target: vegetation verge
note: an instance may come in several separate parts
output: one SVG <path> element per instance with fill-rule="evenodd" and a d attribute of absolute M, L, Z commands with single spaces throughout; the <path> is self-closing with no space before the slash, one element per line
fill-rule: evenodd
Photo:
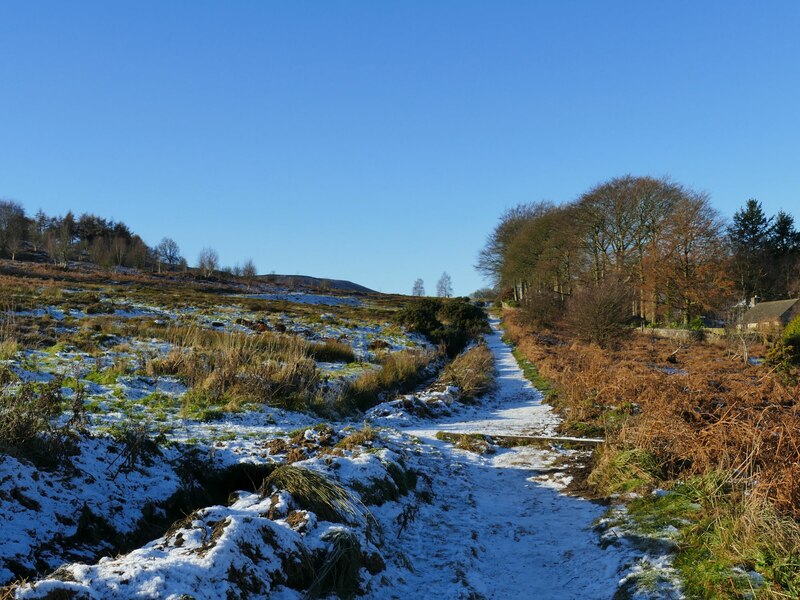
<path fill-rule="evenodd" d="M 511 315 L 506 315 L 506 332 L 520 356 L 531 364 L 525 371 L 539 382 L 543 377 L 553 385 L 548 398 L 563 417 L 562 433 L 603 435 L 607 442 L 596 451 L 588 482 L 595 494 L 615 497 L 626 502 L 629 525 L 638 538 L 668 540 L 674 549 L 673 562 L 686 594 L 694 598 L 745 597 L 768 598 L 792 598 L 800 595 L 800 471 L 800 416 L 796 405 L 797 383 L 764 366 L 746 365 L 726 354 L 726 349 L 697 342 L 688 344 L 639 336 L 612 350 L 526 329 Z"/>

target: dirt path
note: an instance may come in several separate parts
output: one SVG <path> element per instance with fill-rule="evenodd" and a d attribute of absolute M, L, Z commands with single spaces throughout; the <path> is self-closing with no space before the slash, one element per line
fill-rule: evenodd
<path fill-rule="evenodd" d="M 486 406 L 469 410 L 467 417 L 427 421 L 406 431 L 423 441 L 424 455 L 420 457 L 434 480 L 435 497 L 432 503 L 421 507 L 414 520 L 402 533 L 393 548 L 395 560 L 413 565 L 413 572 L 395 580 L 390 588 L 377 590 L 373 597 L 483 598 L 555 598 L 609 599 L 616 593 L 622 565 L 630 557 L 616 547 L 600 548 L 598 534 L 591 529 L 593 521 L 602 515 L 605 508 L 585 500 L 564 495 L 560 492 L 568 475 L 552 463 L 565 452 L 528 447 L 506 450 L 483 457 L 456 449 L 435 439 L 436 431 L 493 433 L 499 435 L 552 435 L 558 419 L 549 406 L 541 404 L 542 395 L 525 379 L 509 348 L 502 340 L 495 322 L 488 342 L 498 367 L 498 389 Z"/>

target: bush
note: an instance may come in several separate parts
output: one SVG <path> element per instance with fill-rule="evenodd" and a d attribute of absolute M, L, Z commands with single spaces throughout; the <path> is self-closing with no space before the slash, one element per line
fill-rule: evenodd
<path fill-rule="evenodd" d="M 62 413 L 63 398 L 61 388 L 63 382 L 59 377 L 46 384 L 23 383 L 16 389 L 4 388 L 0 390 L 0 451 L 15 456 L 29 459 L 43 466 L 56 464 L 71 449 L 67 443 L 69 434 L 82 418 L 81 410 L 76 408 L 74 418 L 59 426 L 57 422 Z M 74 404 L 82 405 L 83 397 L 78 389 Z M 10 381 L 11 377 L 2 374 L 0 381 Z"/>
<path fill-rule="evenodd" d="M 790 353 L 793 356 L 795 363 L 800 363 L 800 314 L 793 319 L 789 323 L 784 330 L 781 339 L 784 345 L 791 348 Z"/>
<path fill-rule="evenodd" d="M 470 340 L 481 334 L 489 331 L 488 322 L 484 311 L 463 298 L 448 300 L 427 298 L 413 302 L 398 314 L 397 321 L 411 331 L 423 334 L 431 343 L 443 346 L 448 356 L 452 358 L 458 355 Z"/>
<path fill-rule="evenodd" d="M 519 313 L 519 317 L 523 325 L 527 325 L 535 329 L 546 329 L 551 328 L 563 317 L 564 311 L 564 305 L 561 299 L 555 294 L 538 294 L 528 299 L 520 306 Z"/>
<path fill-rule="evenodd" d="M 766 363 L 771 366 L 774 367 L 788 385 L 796 385 L 798 380 L 798 366 L 800 366 L 800 315 L 791 320 L 784 330 L 780 339 L 776 341 L 767 353 L 766 358 Z"/>
<path fill-rule="evenodd" d="M 582 289 L 575 293 L 568 303 L 566 318 L 567 324 L 572 333 L 582 340 L 595 343 L 603 347 L 612 345 L 630 332 L 629 326 L 632 320 L 631 307 L 631 294 L 629 288 L 620 281 L 606 281 L 593 288 Z"/>

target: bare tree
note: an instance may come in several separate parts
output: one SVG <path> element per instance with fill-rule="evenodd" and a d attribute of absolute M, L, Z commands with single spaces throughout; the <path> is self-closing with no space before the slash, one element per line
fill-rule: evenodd
<path fill-rule="evenodd" d="M 674 309 L 679 309 L 684 326 L 708 310 L 720 307 L 732 291 L 732 282 L 727 273 L 726 265 L 728 258 L 722 237 L 723 224 L 718 214 L 710 205 L 707 197 L 702 194 L 687 195 L 676 203 L 676 209 L 670 218 L 663 236 L 664 255 L 659 262 L 659 270 L 665 282 L 666 297 Z"/>
<path fill-rule="evenodd" d="M 210 278 L 219 267 L 219 256 L 216 250 L 206 247 L 201 250 L 198 258 L 198 262 L 197 266 L 204 278 Z"/>
<path fill-rule="evenodd" d="M 412 290 L 412 296 L 416 296 L 420 297 L 425 296 L 424 282 L 421 278 L 417 278 L 414 283 Z"/>
<path fill-rule="evenodd" d="M 245 262 L 242 268 L 242 275 L 245 279 L 247 283 L 247 288 L 250 289 L 253 280 L 257 275 L 257 269 L 255 264 L 251 258 L 248 258 Z"/>
<path fill-rule="evenodd" d="M 175 267 L 178 263 L 180 259 L 180 250 L 178 244 L 170 238 L 164 237 L 155 249 L 156 256 L 158 263 L 158 272 L 161 273 L 162 263 L 170 267 Z"/>
<path fill-rule="evenodd" d="M 16 202 L 8 200 L 0 200 L 0 252 L 5 252 L 11 256 L 13 260 L 19 251 L 26 236 L 28 224 L 24 210 L 20 204 Z"/>
<path fill-rule="evenodd" d="M 45 244 L 46 248 L 51 260 L 60 267 L 66 268 L 72 255 L 72 243 L 68 228 L 62 225 L 56 229 L 48 231 L 46 235 Z"/>
<path fill-rule="evenodd" d="M 11 231 L 6 238 L 5 242 L 6 250 L 10 256 L 13 262 L 16 258 L 16 254 L 22 250 L 23 244 L 23 238 L 19 231 Z"/>
<path fill-rule="evenodd" d="M 447 272 L 444 271 L 437 284 L 437 295 L 440 297 L 449 298 L 453 296 L 452 283 L 451 278 Z"/>
<path fill-rule="evenodd" d="M 125 258 L 128 252 L 128 242 L 123 236 L 115 236 L 112 241 L 112 250 L 116 266 L 123 266 Z"/>
<path fill-rule="evenodd" d="M 612 345 L 630 331 L 629 324 L 632 318 L 630 308 L 632 290 L 621 280 L 610 277 L 595 286 L 586 287 L 577 291 L 568 302 L 566 324 L 578 338 L 603 346 Z"/>
<path fill-rule="evenodd" d="M 104 239 L 100 237 L 96 237 L 89 247 L 88 252 L 90 260 L 95 264 L 108 269 L 113 261 L 109 243 Z"/>

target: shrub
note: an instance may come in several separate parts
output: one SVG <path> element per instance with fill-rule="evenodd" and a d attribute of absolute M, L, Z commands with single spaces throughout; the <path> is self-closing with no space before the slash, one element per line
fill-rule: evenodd
<path fill-rule="evenodd" d="M 621 282 L 612 280 L 601 283 L 593 288 L 582 289 L 576 292 L 567 304 L 566 322 L 571 332 L 579 338 L 603 346 L 609 346 L 621 339 L 630 331 L 629 325 L 632 321 L 631 310 L 631 296 L 629 288 Z"/>
<path fill-rule="evenodd" d="M 478 335 L 489 331 L 488 322 L 484 311 L 463 298 L 448 300 L 425 298 L 414 302 L 402 310 L 397 317 L 398 322 L 412 331 L 423 334 L 432 344 L 443 345 L 448 356 L 453 357 L 463 350 L 469 341 Z"/>
<path fill-rule="evenodd" d="M 793 319 L 789 323 L 784 330 L 781 339 L 784 345 L 790 348 L 789 352 L 793 358 L 795 363 L 800 363 L 800 314 Z"/>
<path fill-rule="evenodd" d="M 522 323 L 535 329 L 548 329 L 553 327 L 563 317 L 564 311 L 564 302 L 555 294 L 541 293 L 525 299 L 527 300 L 519 306 L 519 317 Z"/>
<path fill-rule="evenodd" d="M 800 315 L 791 320 L 784 330 L 780 338 L 771 347 L 766 356 L 766 363 L 775 368 L 787 384 L 792 385 L 796 385 L 798 380 L 797 367 L 800 366 Z"/>
<path fill-rule="evenodd" d="M 59 377 L 46 384 L 22 383 L 15 390 L 8 387 L 0 389 L 0 451 L 16 456 L 29 459 L 41 465 L 51 465 L 56 463 L 71 450 L 67 443 L 69 434 L 75 426 L 80 426 L 83 417 L 82 410 L 75 407 L 83 402 L 83 395 L 77 390 L 74 404 L 75 413 L 74 417 L 61 426 L 57 422 L 62 413 L 63 397 L 61 391 L 63 381 Z M 8 381 L 10 377 L 0 376 L 0 380 Z"/>

